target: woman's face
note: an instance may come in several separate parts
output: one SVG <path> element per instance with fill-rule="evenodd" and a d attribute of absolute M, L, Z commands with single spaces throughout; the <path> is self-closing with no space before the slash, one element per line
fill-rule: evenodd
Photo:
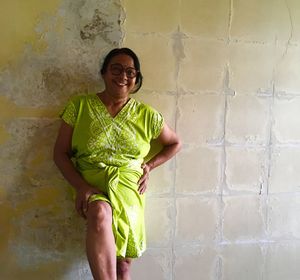
<path fill-rule="evenodd" d="M 137 73 L 135 68 L 133 59 L 129 56 L 125 54 L 120 54 L 115 56 L 111 59 L 105 72 L 102 76 L 105 84 L 106 89 L 109 94 L 116 95 L 121 96 L 119 95 L 125 96 L 129 94 L 133 90 L 135 86 L 136 78 Z"/>

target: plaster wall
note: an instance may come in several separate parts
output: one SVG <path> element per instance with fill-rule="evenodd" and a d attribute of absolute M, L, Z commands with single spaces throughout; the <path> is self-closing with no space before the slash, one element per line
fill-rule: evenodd
<path fill-rule="evenodd" d="M 149 247 L 145 255 L 134 263 L 133 280 L 197 280 L 251 280 L 255 279 L 266 280 L 299 279 L 300 275 L 299 261 L 300 257 L 300 222 L 298 218 L 300 207 L 299 183 L 300 145 L 300 78 L 300 4 L 295 0 L 254 0 L 250 1 L 218 0 L 157 0 L 147 1 L 129 0 L 115 1 L 77 0 L 57 0 L 50 3 L 29 0 L 22 4 L 18 1 L 6 2 L 0 18 L 4 30 L 0 53 L 0 167 L 0 260 L 3 268 L 0 272 L 0 279 L 91 279 L 84 253 L 84 223 L 74 213 L 67 185 L 51 161 L 51 150 L 59 123 L 57 114 L 70 95 L 98 90 L 102 85 L 98 75 L 99 63 L 104 54 L 114 46 L 127 46 L 133 48 L 140 56 L 145 79 L 143 89 L 135 97 L 152 105 L 163 113 L 167 122 L 175 129 L 183 141 L 183 149 L 174 160 L 153 171 L 147 196 L 146 216 Z"/>
<path fill-rule="evenodd" d="M 299 186 L 299 169 L 300 133 L 299 111 L 300 35 L 299 22 L 300 4 L 296 1 L 270 1 L 266 0 L 238 1 L 231 0 L 147 1 L 124 0 L 126 14 L 124 44 L 134 48 L 141 54 L 145 78 L 144 94 L 146 100 L 163 111 L 171 125 L 175 127 L 184 144 L 183 149 L 173 162 L 157 171 L 162 173 L 157 178 L 153 178 L 148 201 L 149 237 L 150 249 L 135 267 L 136 279 L 166 279 L 213 280 L 259 279 L 269 280 L 296 279 L 300 278 L 299 259 L 299 224 L 298 213 L 300 205 Z M 146 270 L 152 271 L 145 277 Z"/>

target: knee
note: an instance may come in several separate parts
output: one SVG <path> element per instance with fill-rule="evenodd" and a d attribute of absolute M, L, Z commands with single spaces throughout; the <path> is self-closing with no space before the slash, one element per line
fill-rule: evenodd
<path fill-rule="evenodd" d="M 130 272 L 131 260 L 129 259 L 125 259 L 123 260 L 119 260 L 117 263 L 117 274 L 120 276 L 125 276 L 129 274 Z"/>
<path fill-rule="evenodd" d="M 95 229 L 96 230 L 100 230 L 105 226 L 111 226 L 112 222 L 112 212 L 111 208 L 109 204 L 105 202 L 91 202 L 88 208 L 88 212 L 87 216 L 88 220 L 88 225 Z"/>

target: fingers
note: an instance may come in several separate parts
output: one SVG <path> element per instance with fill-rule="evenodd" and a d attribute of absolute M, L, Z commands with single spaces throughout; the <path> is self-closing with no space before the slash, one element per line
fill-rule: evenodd
<path fill-rule="evenodd" d="M 87 207 L 83 205 L 85 205 L 85 202 L 80 200 L 76 199 L 75 207 L 78 214 L 85 219 L 86 217 Z"/>
<path fill-rule="evenodd" d="M 148 180 L 148 174 L 143 174 L 139 180 L 138 183 L 140 186 L 146 181 Z"/>
<path fill-rule="evenodd" d="M 86 219 L 86 214 L 88 210 L 88 203 L 90 195 L 91 194 L 87 194 L 87 193 L 83 195 L 80 193 L 78 193 L 76 198 L 75 207 L 79 215 L 85 219 Z"/>
<path fill-rule="evenodd" d="M 138 192 L 141 194 L 145 193 L 145 191 L 146 191 L 149 178 L 149 173 L 147 169 L 145 167 L 144 169 L 144 173 L 140 179 L 138 183 L 139 185 Z"/>
<path fill-rule="evenodd" d="M 79 215 L 85 219 L 87 218 L 86 216 L 88 209 L 89 202 L 89 198 L 94 194 L 102 194 L 104 193 L 96 189 L 91 188 L 89 191 L 85 192 L 78 192 L 76 197 L 75 204 L 75 208 Z"/>
<path fill-rule="evenodd" d="M 143 164 L 142 166 L 143 172 L 143 174 L 138 182 L 139 186 L 138 190 L 139 194 L 144 194 L 147 188 L 147 184 L 148 184 L 150 168 L 149 167 L 147 164 Z"/>
<path fill-rule="evenodd" d="M 143 173 L 143 174 L 138 182 L 139 185 L 143 184 L 143 182 L 148 180 L 149 176 L 149 167 L 145 164 L 142 165 Z"/>
<path fill-rule="evenodd" d="M 88 198 L 83 201 L 82 205 L 82 209 L 84 214 L 87 212 L 88 208 L 88 203 L 90 195 Z"/>
<path fill-rule="evenodd" d="M 141 185 L 138 189 L 138 191 L 140 195 L 144 194 L 147 188 L 147 186 L 148 185 L 145 184 Z"/>
<path fill-rule="evenodd" d="M 82 214 L 83 218 L 85 218 L 86 220 L 86 217 L 87 219 L 86 214 L 88 210 L 88 199 L 86 200 L 84 200 L 82 204 Z"/>

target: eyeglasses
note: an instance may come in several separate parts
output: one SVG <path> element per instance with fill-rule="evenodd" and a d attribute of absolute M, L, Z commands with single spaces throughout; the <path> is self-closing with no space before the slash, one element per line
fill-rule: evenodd
<path fill-rule="evenodd" d="M 132 67 L 130 67 L 124 68 L 121 64 L 117 63 L 116 64 L 112 64 L 110 67 L 110 70 L 111 74 L 116 76 L 121 75 L 124 71 L 127 77 L 128 78 L 132 79 L 136 77 L 139 71 Z"/>

